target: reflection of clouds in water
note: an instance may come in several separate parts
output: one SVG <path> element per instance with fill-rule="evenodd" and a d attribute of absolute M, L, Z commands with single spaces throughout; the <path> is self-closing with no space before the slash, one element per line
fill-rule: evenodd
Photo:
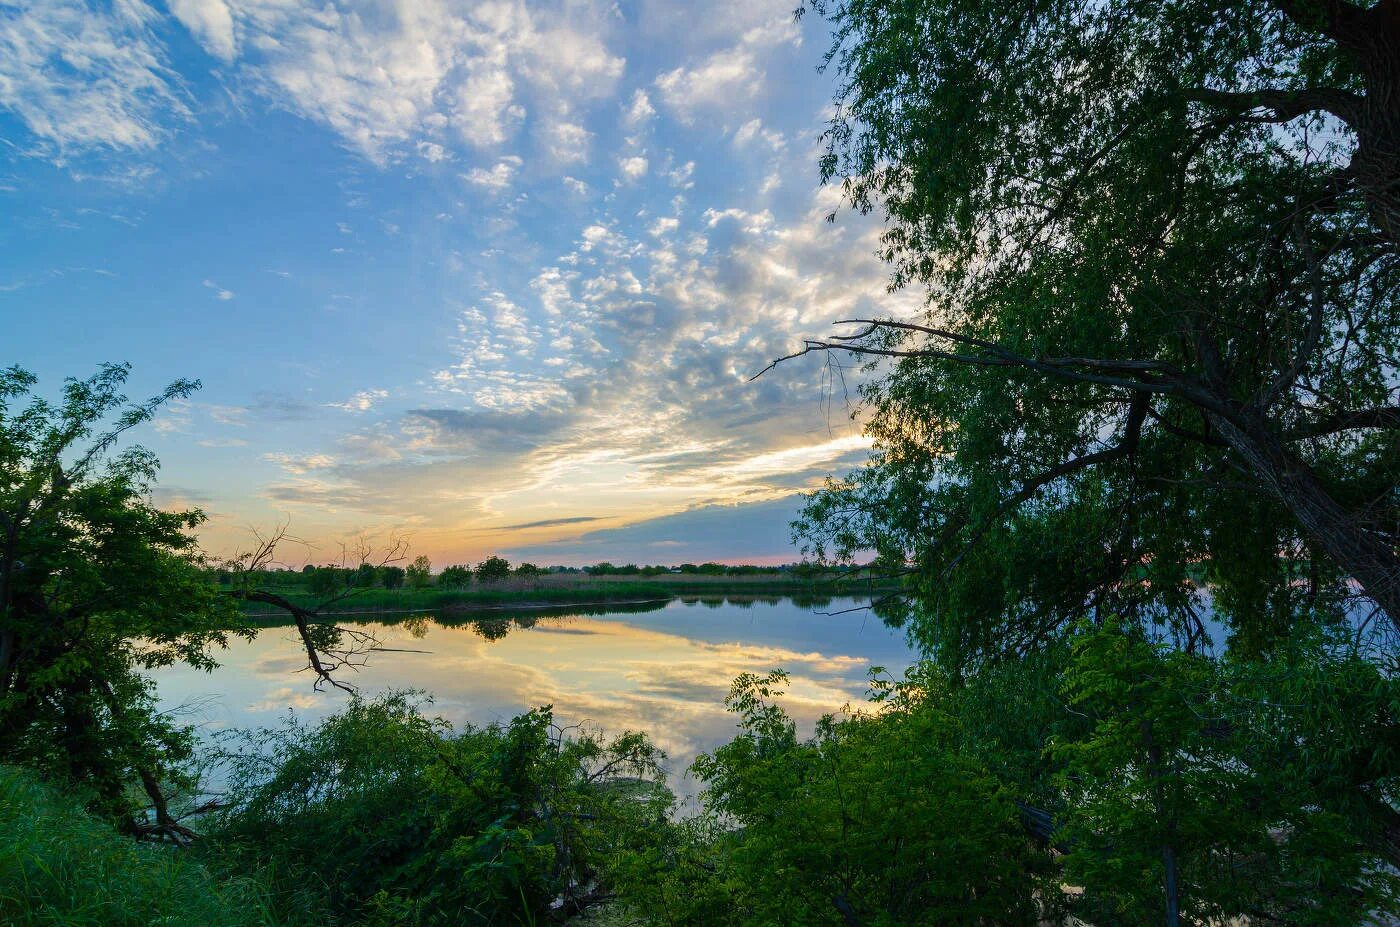
<path fill-rule="evenodd" d="M 281 687 L 269 693 L 267 698 L 249 705 L 246 710 L 252 712 L 272 712 L 293 709 L 303 710 L 321 708 L 325 703 L 321 693 L 310 690 L 302 690 L 289 687 Z"/>
<path fill-rule="evenodd" d="M 282 679 L 305 668 L 307 661 L 304 652 L 298 651 L 290 654 L 270 653 L 257 660 L 249 669 L 258 675 Z M 300 647 L 299 641 L 292 646 Z"/>
<path fill-rule="evenodd" d="M 385 647 L 404 646 L 427 652 L 374 654 L 369 665 L 348 678 L 370 696 L 391 688 L 417 688 L 433 694 L 431 710 L 457 725 L 504 721 L 529 708 L 551 704 L 560 724 L 588 723 L 611 734 L 644 729 L 668 756 L 673 785 L 681 792 L 692 792 L 696 784 L 681 776 L 698 754 L 732 738 L 736 720 L 722 705 L 736 675 L 785 668 L 791 677 L 782 705 L 807 732 L 819 717 L 865 696 L 868 666 L 876 662 L 897 669 L 910 659 L 898 633 L 879 626 L 871 631 L 857 614 L 848 623 L 836 623 L 787 601 L 744 610 L 741 627 L 716 623 L 741 612 L 727 603 L 718 611 L 675 602 L 662 622 L 644 614 L 539 619 L 531 629 L 512 626 L 504 638 L 488 642 L 472 626 L 371 626 Z M 175 666 L 157 674 L 162 699 L 167 705 L 206 699 L 208 716 L 194 720 L 221 726 L 262 726 L 274 721 L 273 713 L 290 709 L 307 721 L 316 721 L 345 704 L 343 693 L 313 691 L 297 641 L 283 629 L 270 629 L 249 644 L 237 644 L 221 655 L 223 668 L 210 675 Z"/>

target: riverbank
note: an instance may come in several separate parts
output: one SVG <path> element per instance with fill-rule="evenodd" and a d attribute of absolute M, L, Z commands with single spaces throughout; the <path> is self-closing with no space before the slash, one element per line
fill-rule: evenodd
<path fill-rule="evenodd" d="M 483 586 L 458 589 L 359 589 L 324 610 L 336 614 L 372 614 L 421 611 L 460 613 L 545 609 L 563 607 L 604 607 L 659 604 L 677 597 L 706 597 L 784 596 L 818 599 L 839 595 L 858 595 L 887 591 L 886 587 L 866 581 L 831 582 L 765 577 L 739 577 L 668 575 L 633 581 L 568 575 L 509 581 Z M 271 587 L 274 592 L 301 608 L 315 609 L 326 600 L 300 588 Z M 285 617 L 285 612 L 261 603 L 245 603 L 244 614 L 250 617 Z"/>

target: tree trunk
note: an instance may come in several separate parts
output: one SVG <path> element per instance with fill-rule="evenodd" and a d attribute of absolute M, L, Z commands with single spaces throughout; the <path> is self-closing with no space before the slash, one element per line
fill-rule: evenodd
<path fill-rule="evenodd" d="M 1262 424 L 1252 422 L 1240 425 L 1214 413 L 1209 416 L 1215 428 L 1229 445 L 1273 490 L 1305 530 L 1387 615 L 1400 628 L 1400 558 L 1394 548 L 1343 508 L 1331 495 L 1311 470 Z"/>

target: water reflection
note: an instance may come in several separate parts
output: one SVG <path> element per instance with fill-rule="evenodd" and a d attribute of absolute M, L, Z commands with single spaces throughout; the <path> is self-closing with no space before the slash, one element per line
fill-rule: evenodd
<path fill-rule="evenodd" d="M 418 688 L 434 693 L 434 710 L 455 723 L 502 721 L 530 707 L 551 703 L 561 721 L 591 723 L 608 731 L 646 729 L 669 755 L 673 781 L 685 793 L 694 786 L 678 777 L 698 753 L 731 738 L 735 723 L 721 705 L 734 676 L 784 667 L 793 677 L 785 706 L 803 726 L 865 694 L 868 667 L 878 664 L 897 671 L 912 659 L 903 637 L 866 611 L 843 611 L 859 604 L 851 599 L 798 601 L 775 597 L 710 597 L 631 607 L 492 613 L 488 615 L 392 616 L 367 625 L 391 651 L 378 653 L 350 678 L 368 695 L 391 688 Z M 168 707 L 193 706 L 192 717 L 210 727 L 268 725 L 289 710 L 310 721 L 336 710 L 346 700 L 342 692 L 314 692 L 291 628 L 269 627 L 252 642 L 236 644 L 220 656 L 222 668 L 209 675 L 180 666 L 161 671 L 156 678 L 162 700 Z"/>

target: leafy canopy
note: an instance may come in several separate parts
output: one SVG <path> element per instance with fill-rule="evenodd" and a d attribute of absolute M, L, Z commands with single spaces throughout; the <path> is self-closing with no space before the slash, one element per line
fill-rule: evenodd
<path fill-rule="evenodd" d="M 130 368 L 108 364 L 86 380 L 68 379 L 57 402 L 32 395 L 35 377 L 17 367 L 0 371 L 0 754 L 88 788 L 104 814 L 131 811 L 124 784 L 141 780 L 156 808 L 156 825 L 167 824 L 158 782 L 174 775 L 193 750 L 190 736 L 156 710 L 151 682 L 141 671 L 178 662 L 211 669 L 210 648 L 224 645 L 230 633 L 252 633 L 202 572 L 203 560 L 192 531 L 205 517 L 199 510 L 164 511 L 149 500 L 158 462 L 139 445 L 116 450 L 124 433 L 151 419 L 163 403 L 192 394 L 199 383 L 178 380 L 153 399 L 132 405 L 121 392 Z"/>
<path fill-rule="evenodd" d="M 924 289 L 929 307 L 921 319 L 881 319 L 807 348 L 897 358 L 865 389 L 867 424 L 877 449 L 870 465 L 815 497 L 798 529 L 816 552 L 846 558 L 870 551 L 913 578 L 919 636 L 954 664 L 1039 647 L 1087 610 L 1166 623 L 1183 642 L 1206 632 L 1190 584 L 1203 579 L 1214 589 L 1214 612 L 1241 646 L 1265 650 L 1297 620 L 1341 615 L 1350 577 L 1394 619 L 1400 620 L 1400 563 L 1396 556 L 1400 416 L 1392 394 L 1400 372 L 1400 231 L 1393 205 L 1400 186 L 1400 59 L 1400 20 L 1389 1 L 1366 7 L 1322 0 L 1041 2 L 1014 6 L 985 0 L 817 0 L 806 6 L 832 18 L 837 34 L 830 61 L 842 80 L 821 169 L 857 209 L 885 213 L 884 253 L 896 286 Z"/>

